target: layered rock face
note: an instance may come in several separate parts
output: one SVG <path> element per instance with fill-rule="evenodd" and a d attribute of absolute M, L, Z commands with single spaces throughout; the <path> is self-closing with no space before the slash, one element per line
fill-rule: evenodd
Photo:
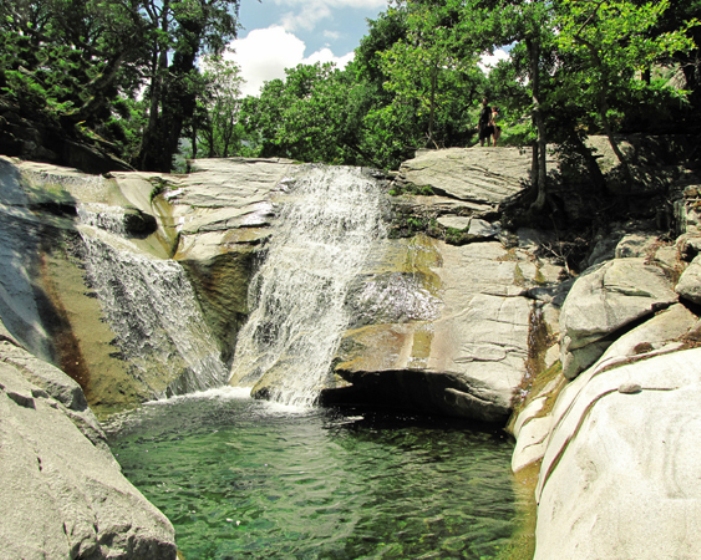
<path fill-rule="evenodd" d="M 489 222 L 501 202 L 522 191 L 530 160 L 515 149 L 483 150 L 452 149 L 439 152 L 426 152 L 403 164 L 394 185 L 415 192 L 430 188 L 437 196 L 400 196 L 392 199 L 402 221 L 402 210 L 423 207 L 437 224 L 465 244 L 457 246 L 423 235 L 387 240 L 357 282 L 350 302 L 354 323 L 343 339 L 334 371 L 353 387 L 328 394 L 326 398 L 378 404 L 384 407 L 426 411 L 492 422 L 504 422 L 511 409 L 513 398 L 526 373 L 532 315 L 537 294 L 547 295 L 558 281 L 561 268 L 533 254 L 524 235 L 522 246 L 502 235 L 499 224 Z"/>
<path fill-rule="evenodd" d="M 597 254 L 596 263 L 576 279 L 552 328 L 559 333 L 559 342 L 552 349 L 559 352 L 563 370 L 552 367 L 550 380 L 535 390 L 513 426 L 518 440 L 511 467 L 516 471 L 537 464 L 540 472 L 536 494 L 538 509 L 535 559 L 576 558 L 698 558 L 699 520 L 701 513 L 701 485 L 697 476 L 699 407 L 701 396 L 701 322 L 698 317 L 695 248 L 701 239 L 695 223 L 694 189 L 686 189 L 677 223 L 686 224 L 674 246 L 643 232 L 629 233 L 603 243 L 610 248 Z"/>
<path fill-rule="evenodd" d="M 175 559 L 174 527 L 123 476 L 107 446 L 104 434 L 88 403 L 102 416 L 154 398 L 225 383 L 229 373 L 225 363 L 238 327 L 247 312 L 247 281 L 270 214 L 270 193 L 280 187 L 290 163 L 229 161 L 230 169 L 208 169 L 205 174 L 182 177 L 131 173 L 100 177 L 49 165 L 0 158 L 0 449 L 0 468 L 5 476 L 0 498 L 5 514 L 0 522 L 0 549 L 4 558 L 68 558 Z M 235 174 L 246 168 L 245 179 Z"/>
<path fill-rule="evenodd" d="M 4 481 L 0 493 L 4 513 L 0 526 L 0 547 L 4 558 L 63 558 L 175 559 L 174 528 L 164 515 L 153 506 L 125 479 L 107 446 L 105 436 L 91 411 L 79 386 L 61 371 L 23 350 L 0 323 L 0 466 Z"/>
<path fill-rule="evenodd" d="M 187 176 L 116 172 L 108 177 L 86 175 L 75 170 L 2 158 L 0 164 L 1 257 L 5 264 L 0 271 L 0 317 L 14 336 L 35 355 L 58 365 L 81 384 L 91 405 L 101 416 L 150 399 L 225 384 L 236 334 L 247 314 L 248 283 L 261 242 L 268 234 L 272 192 L 278 190 L 292 164 L 278 161 L 232 160 L 213 162 Z"/>
<path fill-rule="evenodd" d="M 276 207 L 303 169 L 283 160 L 232 159 L 198 161 L 187 176 L 117 171 L 104 179 L 49 165 L 3 160 L 6 212 L 12 216 L 6 236 L 10 253 L 22 253 L 27 261 L 12 269 L 2 283 L 8 295 L 0 300 L 9 330 L 37 355 L 58 364 L 84 387 L 88 400 L 101 415 L 153 398 L 225 382 L 238 331 L 248 316 L 248 282 L 265 252 Z M 335 360 L 340 386 L 354 388 L 327 395 L 329 401 L 366 402 L 501 422 L 508 416 L 513 397 L 524 375 L 533 302 L 555 284 L 561 271 L 501 232 L 495 213 L 500 203 L 522 190 L 531 159 L 517 150 L 448 150 L 440 157 L 429 151 L 402 166 L 396 185 L 431 190 L 438 195 L 388 197 L 398 222 L 411 221 L 406 212 L 422 213 L 459 241 L 459 247 L 421 235 L 387 240 L 372 250 L 372 257 L 353 285 L 347 305 L 353 318 Z M 32 224 L 31 235 L 19 235 L 20 223 Z M 18 298 L 27 300 L 18 312 Z"/>
<path fill-rule="evenodd" d="M 546 266 L 525 250 L 517 248 L 507 249 L 498 241 L 481 242 L 458 247 L 425 237 L 390 242 L 376 271 L 369 271 L 355 301 L 357 326 L 346 333 L 339 352 L 336 372 L 353 385 L 358 397 L 384 406 L 422 410 L 495 422 L 504 421 L 510 410 L 515 391 L 525 375 L 533 300 L 527 297 L 527 286 L 546 284 L 543 269 L 557 277 L 557 268 Z"/>

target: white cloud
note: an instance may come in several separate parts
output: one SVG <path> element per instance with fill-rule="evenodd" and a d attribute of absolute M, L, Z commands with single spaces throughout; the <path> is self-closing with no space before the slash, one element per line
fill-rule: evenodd
<path fill-rule="evenodd" d="M 502 49 L 498 49 L 492 54 L 484 53 L 481 57 L 478 66 L 487 74 L 494 68 L 499 61 L 508 59 L 510 56 L 506 50 Z"/>
<path fill-rule="evenodd" d="M 280 20 L 284 28 L 290 31 L 295 31 L 301 29 L 308 30 L 312 30 L 319 21 L 332 17 L 332 9 L 344 8 L 367 9 L 375 9 L 382 8 L 387 6 L 387 0 L 275 0 L 275 5 L 293 8 L 293 10 L 284 14 Z"/>
<path fill-rule="evenodd" d="M 249 32 L 245 38 L 235 40 L 231 45 L 234 51 L 232 57 L 241 68 L 241 75 L 245 81 L 241 89 L 243 95 L 258 95 L 265 81 L 269 81 L 277 78 L 284 79 L 285 75 L 284 69 L 294 67 L 301 63 L 306 64 L 313 64 L 317 62 L 334 62 L 339 68 L 343 68 L 354 56 L 353 51 L 337 58 L 328 47 L 317 51 L 305 58 L 304 54 L 306 46 L 304 42 L 281 26 L 275 25 L 264 29 L 255 29 Z"/>
<path fill-rule="evenodd" d="M 323 2 L 315 1 L 304 5 L 301 11 L 296 13 L 289 12 L 282 16 L 282 25 L 286 30 L 291 31 L 302 29 L 309 31 L 313 29 L 319 21 L 331 17 L 331 9 Z"/>
<path fill-rule="evenodd" d="M 323 31 L 323 36 L 328 39 L 335 40 L 340 38 L 340 33 L 334 31 L 327 30 Z"/>
<path fill-rule="evenodd" d="M 344 68 L 354 57 L 354 52 L 350 52 L 340 57 L 336 57 L 329 48 L 322 48 L 321 50 L 317 51 L 301 61 L 304 64 L 314 64 L 318 62 L 324 63 L 329 62 L 335 63 L 338 68 Z"/>

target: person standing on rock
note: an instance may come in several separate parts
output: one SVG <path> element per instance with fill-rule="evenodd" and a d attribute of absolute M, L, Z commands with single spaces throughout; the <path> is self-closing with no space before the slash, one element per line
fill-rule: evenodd
<path fill-rule="evenodd" d="M 497 126 L 496 121 L 499 115 L 497 106 L 493 106 L 491 112 L 491 125 L 493 128 L 493 146 L 496 147 L 499 138 L 501 134 L 501 127 Z"/>
<path fill-rule="evenodd" d="M 495 134 L 495 129 L 492 114 L 492 108 L 489 106 L 487 98 L 484 98 L 482 102 L 482 108 L 478 123 L 478 135 L 480 146 L 483 146 L 486 139 L 487 143 L 489 147 L 489 138 Z M 494 145 L 496 145 L 496 137 L 494 140 Z"/>

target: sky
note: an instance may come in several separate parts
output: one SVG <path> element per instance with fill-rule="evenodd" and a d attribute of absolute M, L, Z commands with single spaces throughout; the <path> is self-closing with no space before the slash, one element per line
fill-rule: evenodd
<path fill-rule="evenodd" d="M 334 62 L 342 69 L 353 57 L 353 52 L 368 30 L 367 19 L 374 19 L 387 8 L 387 0 L 260 0 L 240 0 L 239 21 L 243 27 L 232 45 L 234 52 L 233 59 L 240 65 L 242 77 L 247 81 L 242 88 L 242 95 L 257 95 L 264 82 L 277 78 L 285 78 L 284 69 L 294 67 L 299 63 Z"/>
<path fill-rule="evenodd" d="M 242 95 L 257 95 L 265 81 L 285 77 L 284 69 L 294 67 L 301 63 L 334 62 L 341 69 L 353 58 L 353 52 L 368 31 L 367 19 L 376 19 L 379 14 L 387 9 L 387 0 L 240 0 L 239 21 L 243 27 L 232 45 L 233 53 L 232 57 L 238 64 L 245 82 L 242 87 Z M 503 51 L 497 51 L 494 56 L 483 57 L 485 67 L 508 55 Z"/>

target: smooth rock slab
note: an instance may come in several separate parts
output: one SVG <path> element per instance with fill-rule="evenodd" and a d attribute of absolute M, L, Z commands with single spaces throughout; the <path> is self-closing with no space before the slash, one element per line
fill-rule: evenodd
<path fill-rule="evenodd" d="M 420 152 L 415 158 L 402 163 L 399 172 L 403 181 L 420 187 L 429 186 L 437 193 L 444 193 L 453 198 L 483 204 L 498 204 L 507 198 L 521 191 L 529 179 L 531 160 L 530 152 L 522 152 L 517 148 L 480 148 L 469 149 L 455 148 L 440 150 L 428 150 Z"/>
<path fill-rule="evenodd" d="M 442 216 L 437 219 L 438 223 L 443 226 L 447 228 L 451 228 L 459 230 L 464 230 L 470 227 L 472 219 L 471 217 L 461 216 L 445 215 L 447 216 Z"/>
<path fill-rule="evenodd" d="M 92 444 L 76 426 L 82 418 L 49 396 L 48 392 L 24 378 L 25 368 L 34 368 L 34 358 L 27 353 L 23 366 L 0 362 L 0 467 L 3 483 L 0 487 L 0 502 L 3 514 L 0 518 L 0 549 L 2 558 L 63 560 L 69 558 L 99 559 L 103 558 L 143 560 L 174 560 L 176 556 L 173 527 L 163 514 L 147 501 L 124 477 L 108 449 Z M 57 388 L 60 371 L 54 368 L 48 383 Z M 17 349 L 12 360 L 18 364 L 21 350 Z M 46 372 L 38 372 L 35 378 L 47 378 Z M 64 396 L 68 396 L 65 391 L 57 389 Z M 72 386 L 69 379 L 65 387 Z"/>
<path fill-rule="evenodd" d="M 698 467 L 701 462 L 701 348 L 660 356 L 602 372 L 589 379 L 582 376 L 571 383 L 559 397 L 553 416 L 553 429 L 543 461 L 537 493 L 539 503 L 535 560 L 574 558 L 580 560 L 609 558 L 624 559 L 698 558 L 701 539 L 701 480 Z M 636 393 L 619 392 L 625 384 L 638 384 L 642 390 Z"/>
<path fill-rule="evenodd" d="M 514 473 L 533 463 L 541 459 L 545 452 L 552 420 L 549 416 L 530 419 L 520 430 L 512 458 L 511 467 Z"/>

